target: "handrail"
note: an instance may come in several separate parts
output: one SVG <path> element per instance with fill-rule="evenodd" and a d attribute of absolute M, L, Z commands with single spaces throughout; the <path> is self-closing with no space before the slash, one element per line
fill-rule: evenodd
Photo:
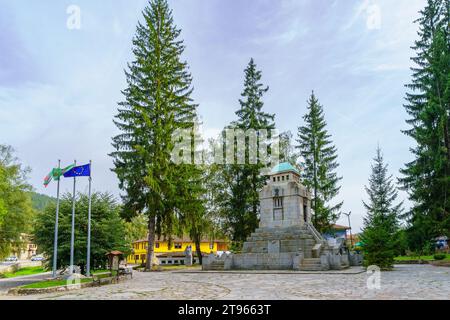
<path fill-rule="evenodd" d="M 324 239 L 311 223 L 307 222 L 306 223 L 306 224 L 308 228 L 312 233 L 317 242 L 325 242 L 325 240 Z"/>

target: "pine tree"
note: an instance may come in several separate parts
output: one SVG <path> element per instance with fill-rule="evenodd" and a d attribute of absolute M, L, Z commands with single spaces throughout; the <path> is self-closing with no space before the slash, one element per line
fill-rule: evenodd
<path fill-rule="evenodd" d="M 199 263 L 202 264 L 201 241 L 210 229 L 210 222 L 206 214 L 205 199 L 206 192 L 204 179 L 205 169 L 203 164 L 195 164 L 196 157 L 203 162 L 204 155 L 200 147 L 203 142 L 198 131 L 199 123 L 196 117 L 195 125 L 192 129 L 190 137 L 191 143 L 191 150 L 190 154 L 191 162 L 182 164 L 175 167 L 177 174 L 177 196 L 178 202 L 175 206 L 179 209 L 178 211 L 180 223 L 179 222 L 178 234 L 181 236 L 187 233 L 192 241 L 194 242 Z"/>
<path fill-rule="evenodd" d="M 417 64 L 413 69 L 412 82 L 406 87 L 410 90 L 406 95 L 406 110 L 410 117 L 407 121 L 411 128 L 403 132 L 415 140 L 416 146 L 411 150 L 414 155 L 414 160 L 406 165 L 400 172 L 404 175 L 400 180 L 404 189 L 408 191 L 410 199 L 414 203 L 411 209 L 405 216 L 409 219 L 411 230 L 410 234 L 414 236 L 415 241 L 411 242 L 412 249 L 421 251 L 434 237 L 449 232 L 450 218 L 450 140 L 449 132 L 450 118 L 450 97 L 449 93 L 450 73 L 450 53 L 449 18 L 450 2 L 446 0 L 428 0 L 427 5 L 421 12 L 421 16 L 417 21 L 420 27 L 418 32 L 419 38 L 413 47 L 417 55 L 411 59 Z"/>
<path fill-rule="evenodd" d="M 227 223 L 228 227 L 231 231 L 233 241 L 240 242 L 244 241 L 258 226 L 259 206 L 259 191 L 263 185 L 265 177 L 261 175 L 261 171 L 266 165 L 260 158 L 258 152 L 256 164 L 250 163 L 248 150 L 245 151 L 246 164 L 227 164 L 224 169 L 225 179 L 228 184 L 229 197 L 226 201 L 227 213 Z M 262 72 L 258 70 L 256 65 L 253 59 L 251 59 L 245 71 L 244 89 L 239 100 L 240 108 L 236 113 L 238 119 L 231 124 L 229 128 L 240 129 L 246 131 L 251 129 L 258 130 L 270 130 L 275 128 L 274 119 L 274 115 L 263 111 L 264 104 L 262 98 L 269 88 L 264 86 L 261 82 Z M 246 146 L 250 145 L 248 137 L 246 139 Z"/>
<path fill-rule="evenodd" d="M 171 160 L 173 145 L 171 138 L 176 129 L 192 127 L 196 108 L 190 96 L 192 91 L 191 84 L 192 78 L 188 71 L 188 64 L 181 59 L 184 48 L 183 41 L 179 39 L 181 30 L 176 27 L 166 0 L 151 0 L 143 12 L 144 21 L 138 24 L 133 44 L 134 61 L 129 64 L 126 72 L 127 88 L 122 92 L 125 97 L 124 101 L 119 103 L 119 109 L 114 122 L 122 132 L 113 139 L 113 147 L 117 150 L 110 155 L 114 158 L 114 171 L 119 179 L 119 186 L 124 192 L 125 215 L 129 218 L 139 212 L 148 215 L 148 251 L 146 268 L 150 270 L 153 256 L 155 235 L 170 237 L 176 226 L 177 221 L 176 204 L 181 202 L 177 197 L 177 189 L 180 183 L 178 172 Z"/>
<path fill-rule="evenodd" d="M 312 91 L 308 104 L 308 112 L 304 117 L 305 125 L 298 128 L 298 140 L 297 138 L 299 152 L 302 159 L 302 181 L 312 192 L 313 223 L 320 233 L 328 231 L 330 227 L 339 217 L 339 212 L 343 202 L 332 205 L 330 203 L 334 197 L 338 195 L 340 188 L 337 183 L 342 179 L 335 171 L 338 167 L 337 158 L 337 149 L 332 143 L 331 136 L 326 129 L 326 123 L 324 117 L 323 108 Z"/>
<path fill-rule="evenodd" d="M 364 260 L 366 265 L 376 265 L 383 269 L 390 269 L 393 265 L 396 249 L 396 235 L 399 229 L 398 218 L 401 212 L 402 203 L 394 204 L 397 198 L 398 193 L 392 181 L 393 177 L 388 175 L 388 167 L 384 162 L 380 148 L 378 146 L 372 167 L 372 172 L 369 181 L 369 187 L 366 186 L 365 189 L 369 197 L 369 201 L 367 203 L 363 201 L 363 205 L 368 212 L 364 219 L 364 226 L 361 238 L 364 244 Z"/>

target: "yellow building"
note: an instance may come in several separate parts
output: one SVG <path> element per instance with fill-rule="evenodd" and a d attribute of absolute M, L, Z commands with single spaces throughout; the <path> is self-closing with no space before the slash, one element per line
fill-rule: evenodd
<path fill-rule="evenodd" d="M 192 250 L 194 263 L 196 262 L 196 247 L 192 240 L 188 238 L 181 238 L 175 237 L 172 241 L 172 245 L 169 249 L 168 240 L 156 240 L 154 250 L 155 256 L 159 261 L 160 264 L 184 264 L 185 251 L 188 246 L 191 246 Z M 148 239 L 143 239 L 133 242 L 133 248 L 132 253 L 127 258 L 127 262 L 131 264 L 144 264 L 147 256 L 147 251 Z M 205 255 L 212 253 L 217 253 L 217 251 L 228 251 L 228 246 L 226 240 L 218 240 L 202 239 L 200 246 L 202 254 Z"/>

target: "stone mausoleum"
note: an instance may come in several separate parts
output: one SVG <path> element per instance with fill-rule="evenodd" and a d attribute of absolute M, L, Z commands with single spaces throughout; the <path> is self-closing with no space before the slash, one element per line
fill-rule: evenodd
<path fill-rule="evenodd" d="M 260 221 L 259 226 L 243 245 L 242 253 L 234 254 L 223 254 L 219 257 L 212 255 L 204 258 L 203 265 L 203 270 L 291 270 L 316 271 L 345 268 L 349 266 L 349 255 L 339 246 L 327 242 L 311 223 L 311 193 L 301 184 L 299 171 L 288 163 L 281 163 L 274 167 L 269 175 L 265 185 L 260 192 Z"/>

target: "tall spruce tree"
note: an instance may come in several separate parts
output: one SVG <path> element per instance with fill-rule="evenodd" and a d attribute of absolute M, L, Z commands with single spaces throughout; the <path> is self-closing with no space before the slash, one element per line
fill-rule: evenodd
<path fill-rule="evenodd" d="M 313 91 L 308 101 L 307 114 L 303 117 L 305 124 L 298 128 L 298 148 L 302 163 L 302 181 L 312 192 L 313 225 L 321 232 L 328 231 L 330 227 L 340 217 L 340 212 L 343 202 L 335 204 L 329 204 L 338 194 L 341 187 L 337 185 L 341 179 L 335 171 L 338 167 L 337 158 L 337 149 L 332 143 L 331 136 L 326 129 L 326 122 L 324 118 L 323 108 L 320 104 Z"/>
<path fill-rule="evenodd" d="M 417 21 L 419 24 L 418 39 L 413 47 L 417 55 L 412 59 L 416 66 L 412 68 L 412 82 L 406 86 L 409 90 L 406 96 L 406 110 L 410 118 L 406 121 L 411 127 L 403 132 L 414 139 L 416 144 L 411 150 L 414 156 L 414 160 L 406 164 L 400 172 L 404 175 L 400 180 L 404 189 L 408 191 L 413 206 L 405 216 L 410 223 L 410 245 L 412 250 L 423 251 L 423 247 L 427 247 L 434 237 L 450 232 L 450 138 L 449 134 L 450 120 L 450 36 L 449 32 L 450 18 L 450 0 L 427 0 L 427 6 L 420 12 L 421 16 Z"/>
<path fill-rule="evenodd" d="M 399 228 L 399 216 L 401 212 L 402 203 L 394 204 L 397 198 L 398 193 L 394 184 L 392 175 L 388 175 L 388 166 L 384 162 L 380 148 L 378 146 L 372 167 L 372 172 L 369 178 L 369 186 L 364 187 L 370 200 L 367 203 L 363 201 L 363 205 L 367 211 L 364 221 L 363 231 L 361 238 L 364 244 L 364 261 L 366 265 L 376 265 L 383 269 L 389 269 L 393 266 L 397 242 L 396 235 Z"/>
<path fill-rule="evenodd" d="M 114 123 L 122 132 L 113 138 L 112 146 L 117 150 L 111 154 L 114 160 L 114 171 L 119 179 L 119 187 L 126 192 L 123 197 L 126 217 L 130 217 L 139 212 L 148 215 L 148 251 L 145 268 L 151 269 L 154 247 L 155 235 L 170 237 L 177 223 L 177 206 L 181 201 L 178 196 L 177 190 L 186 180 L 181 181 L 178 169 L 171 161 L 171 152 L 173 148 L 172 135 L 176 129 L 193 127 L 196 107 L 191 98 L 191 76 L 186 62 L 181 59 L 184 48 L 183 41 L 179 39 L 181 30 L 176 27 L 166 0 L 150 0 L 147 7 L 143 11 L 143 23 L 139 22 L 133 42 L 134 61 L 127 66 L 129 70 L 125 71 L 127 86 L 122 92 L 125 97 L 124 101 L 119 103 L 119 108 Z"/>
<path fill-rule="evenodd" d="M 265 165 L 257 152 L 256 164 L 250 163 L 248 147 L 250 146 L 249 139 L 247 136 L 245 142 L 246 148 L 245 157 L 246 161 L 245 164 L 227 164 L 224 169 L 225 179 L 228 183 L 229 196 L 227 198 L 225 205 L 228 208 L 226 218 L 228 227 L 231 231 L 232 240 L 238 243 L 242 242 L 258 227 L 259 207 L 259 191 L 264 182 L 264 177 L 260 174 Z M 270 130 L 275 128 L 274 119 L 276 115 L 267 113 L 263 111 L 263 95 L 270 89 L 261 83 L 262 72 L 258 69 L 252 57 L 245 70 L 244 89 L 239 100 L 240 108 L 236 113 L 238 119 L 232 123 L 229 128 L 247 131 L 252 129 L 256 131 L 261 130 Z"/>
<path fill-rule="evenodd" d="M 190 162 L 181 164 L 175 167 L 178 181 L 177 186 L 177 195 L 178 202 L 176 205 L 179 218 L 178 234 L 181 236 L 185 234 L 189 235 L 191 240 L 194 242 L 199 263 L 202 264 L 201 241 L 206 235 L 211 227 L 206 212 L 206 198 L 205 200 L 206 191 L 204 177 L 205 179 L 205 170 L 204 165 L 196 162 L 203 162 L 204 158 L 203 150 L 200 148 L 203 142 L 198 131 L 199 123 L 197 119 L 194 120 L 195 125 L 190 132 Z"/>

